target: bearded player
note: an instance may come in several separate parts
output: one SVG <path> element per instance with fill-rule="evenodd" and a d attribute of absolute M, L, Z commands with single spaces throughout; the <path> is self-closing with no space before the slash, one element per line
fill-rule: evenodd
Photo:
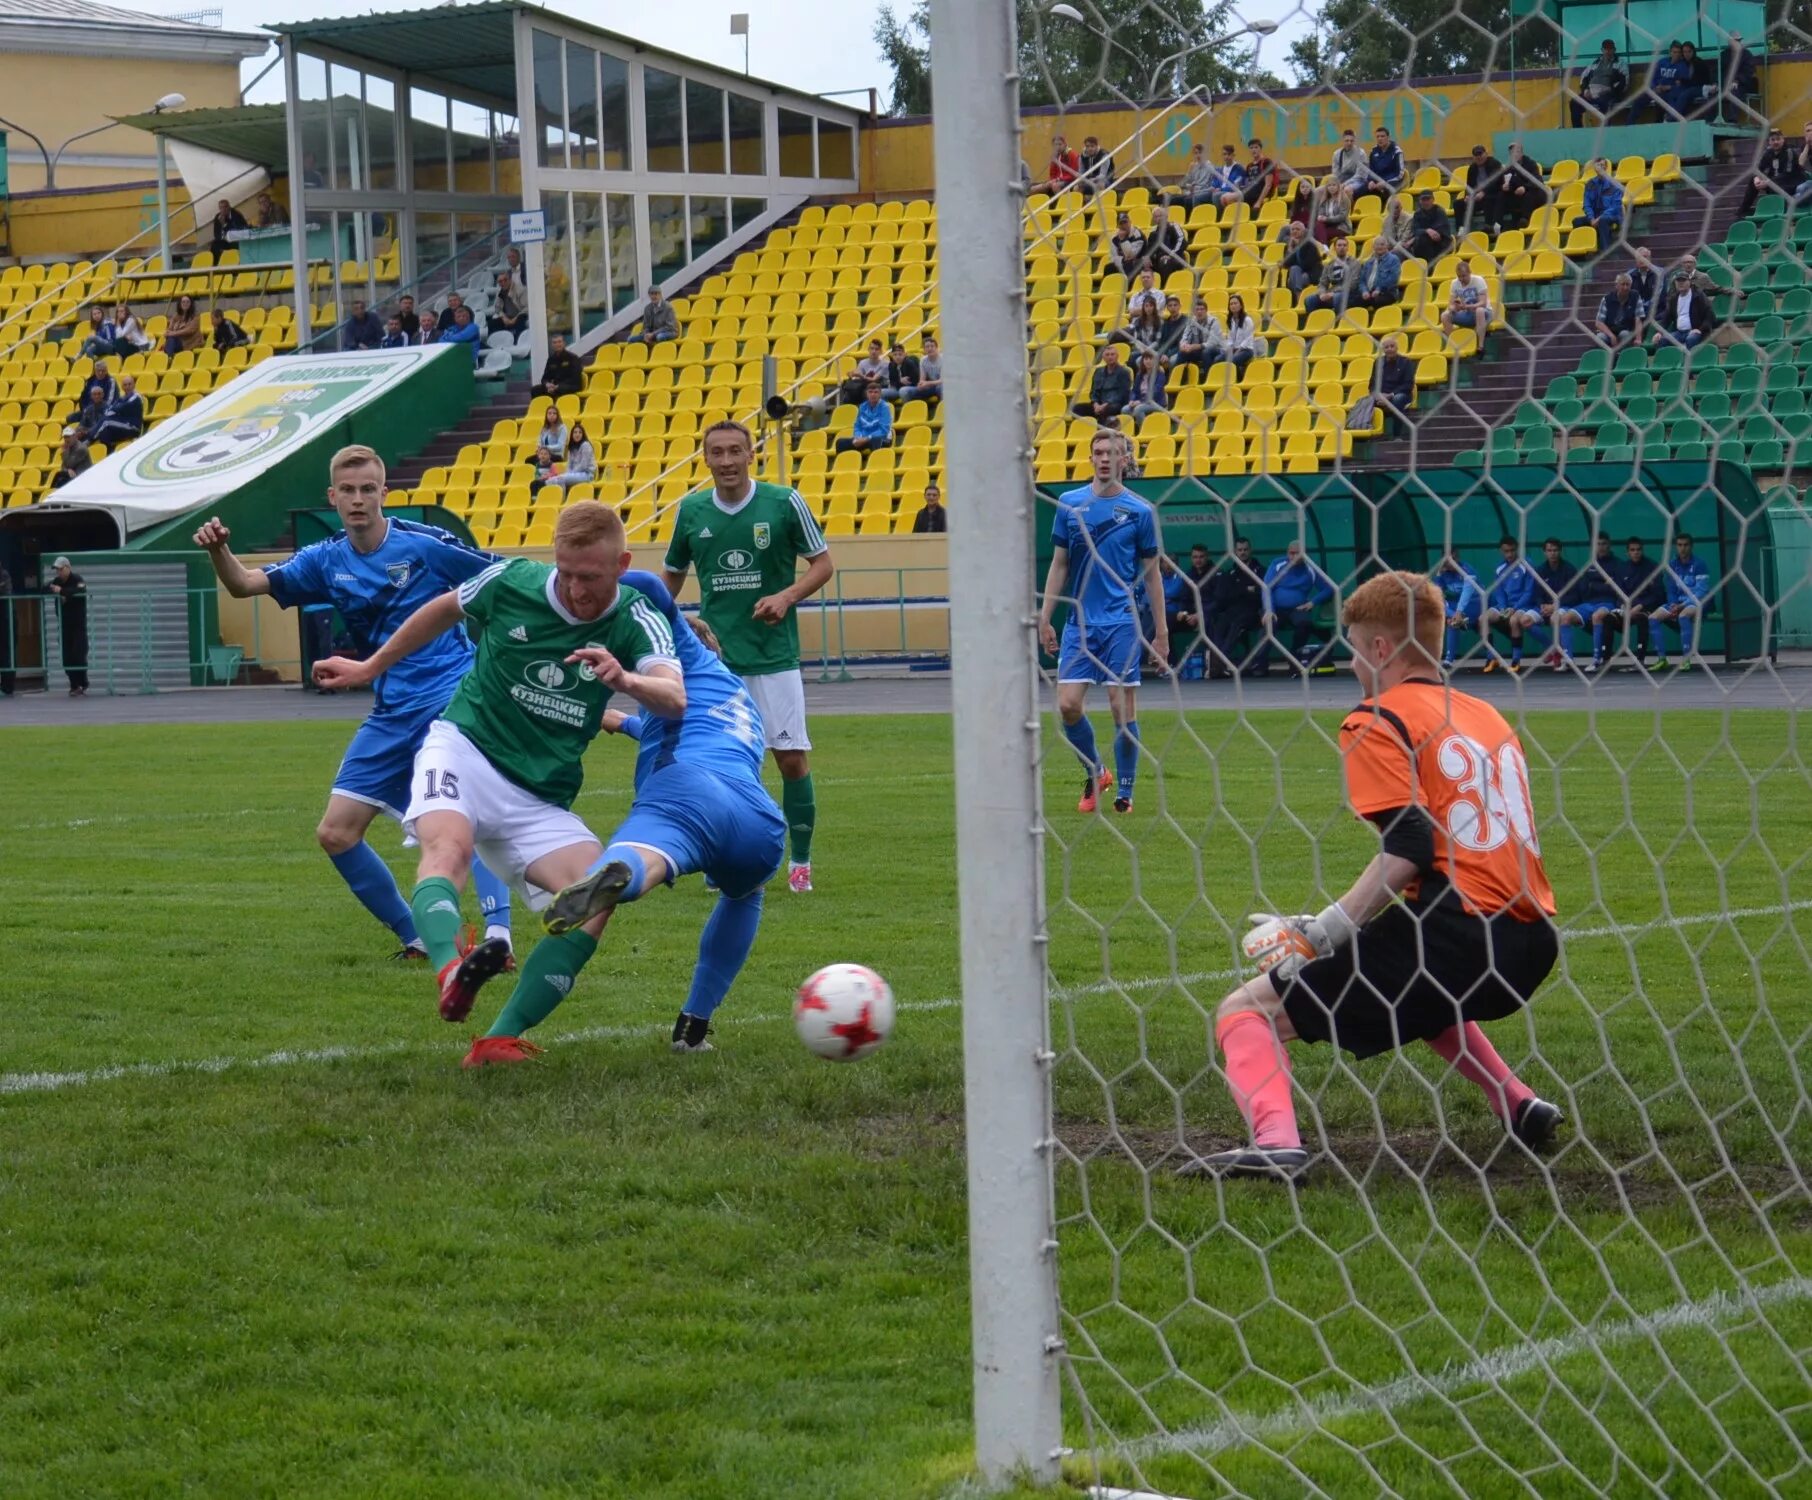
<path fill-rule="evenodd" d="M 1288 1040 L 1331 1041 L 1359 1060 L 1421 1041 L 1481 1088 L 1490 1107 L 1527 1148 L 1549 1148 L 1563 1116 L 1512 1073 L 1479 1026 L 1518 1012 L 1548 975 L 1558 956 L 1554 898 L 1542 865 L 1521 742 L 1494 707 L 1446 686 L 1438 670 L 1446 615 L 1440 589 L 1424 575 L 1392 571 L 1365 582 L 1344 605 L 1343 626 L 1365 699 L 1342 724 L 1340 744 L 1348 802 L 1381 835 L 1382 849 L 1343 895 L 1314 916 L 1256 916 L 1243 948 L 1262 972 L 1221 1001 L 1215 1027 L 1231 1092 L 1252 1134 L 1252 1144 L 1193 1163 L 1186 1172 L 1295 1179 L 1307 1166 L 1291 1092 Z"/>

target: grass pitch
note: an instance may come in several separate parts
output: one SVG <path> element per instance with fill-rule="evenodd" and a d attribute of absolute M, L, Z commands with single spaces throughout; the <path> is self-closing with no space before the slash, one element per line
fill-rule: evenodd
<path fill-rule="evenodd" d="M 7 731 L 8 803 L 0 892 L 0 1494 L 287 1494 L 944 1497 L 962 1484 L 971 1448 L 948 722 L 898 717 L 818 720 L 819 893 L 801 900 L 780 888 L 710 1057 L 672 1058 L 664 1044 L 708 905 L 696 881 L 621 913 L 574 997 L 548 1022 L 545 1065 L 471 1077 L 457 1070 L 466 1034 L 437 1021 L 428 976 L 384 962 L 389 940 L 347 896 L 311 837 L 348 726 L 325 724 Z M 1504 1143 L 1474 1090 L 1419 1056 L 1349 1067 L 1324 1049 L 1296 1052 L 1305 1126 L 1329 1155 L 1302 1193 L 1180 1183 L 1169 1167 L 1239 1133 L 1207 1042 L 1248 909 L 1300 909 L 1369 855 L 1368 836 L 1341 811 L 1329 717 L 1145 714 L 1149 764 L 1130 820 L 1074 816 L 1075 775 L 1054 737 L 1047 782 L 1061 1232 L 1070 1442 L 1103 1452 L 1102 1479 L 1183 1494 L 1812 1494 L 1812 1201 L 1802 1165 L 1812 1158 L 1812 795 L 1795 719 L 1779 714 L 1531 715 L 1525 728 L 1546 860 L 1575 938 L 1532 1012 L 1492 1028 L 1500 1049 L 1570 1115 L 1570 1144 L 1545 1172 Z M 857 1067 L 825 1066 L 796 1046 L 786 1016 L 799 979 L 835 958 L 879 967 L 904 1005 L 894 1043 Z M 627 805 L 630 746 L 599 744 L 580 808 L 602 832 Z M 375 841 L 408 880 L 394 828 Z"/>

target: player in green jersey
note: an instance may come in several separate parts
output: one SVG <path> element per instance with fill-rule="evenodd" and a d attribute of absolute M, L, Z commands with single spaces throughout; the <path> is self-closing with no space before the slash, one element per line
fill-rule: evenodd
<path fill-rule="evenodd" d="M 782 778 L 781 804 L 790 836 L 789 887 L 798 894 L 812 890 L 811 851 L 815 812 L 795 607 L 822 589 L 835 571 L 825 537 L 801 496 L 787 487 L 751 481 L 753 442 L 747 427 L 729 420 L 716 422 L 704 434 L 704 457 L 715 483 L 683 500 L 663 568 L 663 579 L 676 598 L 690 568 L 698 568 L 702 617 L 720 641 L 724 663 L 742 677 L 765 725 L 766 741 Z M 809 560 L 804 573 L 797 571 L 800 557 Z"/>
<path fill-rule="evenodd" d="M 582 501 L 564 508 L 556 528 L 553 566 L 521 558 L 494 565 L 413 613 L 377 652 L 362 662 L 336 657 L 316 663 L 314 679 L 324 687 L 360 686 L 463 619 L 477 644 L 476 659 L 444 712 L 430 727 L 416 758 L 404 828 L 422 850 L 411 910 L 440 980 L 440 1013 L 450 1022 L 464 1019 L 484 982 L 502 971 L 510 956 L 507 943 L 491 939 L 459 955 L 459 896 L 476 848 L 490 868 L 524 890 L 536 911 L 560 890 L 585 878 L 602 845 L 570 808 L 583 780 L 582 755 L 599 731 L 609 698 L 619 693 L 659 719 L 680 719 L 687 705 L 683 674 L 668 620 L 644 595 L 618 582 L 630 559 L 620 517 L 607 506 Z M 602 918 L 579 931 L 543 940 L 524 964 L 517 991 L 551 1010 L 595 949 Z"/>

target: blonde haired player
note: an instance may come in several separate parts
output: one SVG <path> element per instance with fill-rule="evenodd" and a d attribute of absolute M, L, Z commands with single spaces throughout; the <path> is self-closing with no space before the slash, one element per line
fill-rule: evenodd
<path fill-rule="evenodd" d="M 1366 695 L 1341 727 L 1340 746 L 1348 801 L 1357 815 L 1379 828 L 1383 847 L 1344 895 L 1313 916 L 1256 915 L 1242 946 L 1261 972 L 1221 1001 L 1215 1029 L 1232 1094 L 1252 1134 L 1252 1144 L 1209 1156 L 1186 1172 L 1294 1178 L 1307 1167 L 1291 1094 L 1288 1040 L 1332 1041 L 1360 1060 L 1421 1040 L 1482 1088 L 1489 1105 L 1528 1148 L 1543 1149 L 1553 1142 L 1562 1115 L 1513 1074 L 1479 1027 L 1520 1010 L 1551 971 L 1558 954 L 1554 898 L 1541 861 L 1524 754 L 1516 734 L 1493 706 L 1448 687 L 1438 669 L 1446 611 L 1440 590 L 1425 575 L 1390 571 L 1356 589 L 1342 612 L 1351 665 Z"/>

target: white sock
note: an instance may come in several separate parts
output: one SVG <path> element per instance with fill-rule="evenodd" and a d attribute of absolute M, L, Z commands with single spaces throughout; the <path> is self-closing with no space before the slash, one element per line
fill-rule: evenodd
<path fill-rule="evenodd" d="M 484 936 L 487 941 L 493 939 L 500 938 L 507 943 L 512 943 L 512 932 L 509 926 L 498 924 L 491 924 L 486 927 Z"/>

